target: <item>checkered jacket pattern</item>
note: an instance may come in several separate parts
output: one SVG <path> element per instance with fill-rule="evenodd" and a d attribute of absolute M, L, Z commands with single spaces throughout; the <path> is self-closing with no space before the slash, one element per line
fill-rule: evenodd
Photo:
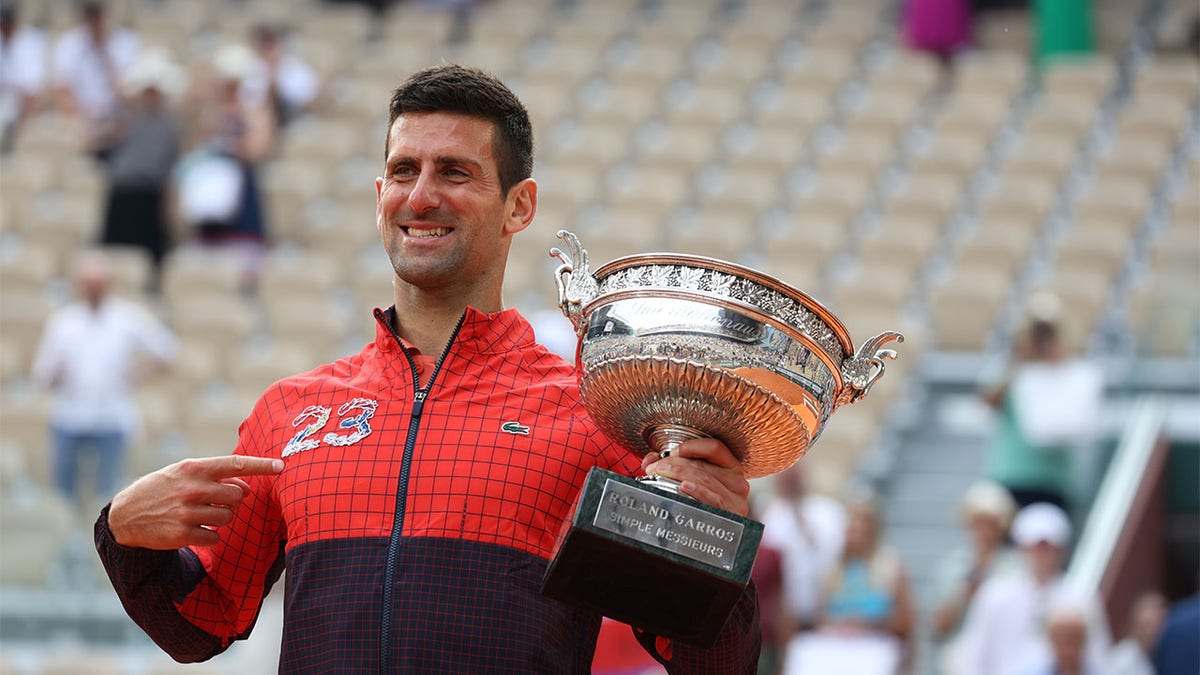
<path fill-rule="evenodd" d="M 96 546 L 127 612 L 163 649 L 182 662 L 208 659 L 251 631 L 263 599 L 286 566 L 281 673 L 587 673 L 601 622 L 597 614 L 543 597 L 537 589 L 588 470 L 594 465 L 630 475 L 640 470 L 640 461 L 602 435 L 583 411 L 574 368 L 536 343 L 530 324 L 513 309 L 489 315 L 469 309 L 425 388 L 419 387 L 412 355 L 391 328 L 391 311 L 377 311 L 377 337 L 358 354 L 272 384 L 240 427 L 237 453 L 285 459 L 285 469 L 277 476 L 248 478 L 252 489 L 216 546 L 163 552 L 117 545 L 107 525 L 107 506 L 96 523 Z M 761 641 L 756 598 L 751 584 L 715 645 L 703 650 L 634 630 L 642 644 L 673 673 L 753 673 Z"/>

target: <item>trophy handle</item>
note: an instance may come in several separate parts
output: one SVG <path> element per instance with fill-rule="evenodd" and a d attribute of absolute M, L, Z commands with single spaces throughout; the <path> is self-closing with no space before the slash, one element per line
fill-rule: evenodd
<path fill-rule="evenodd" d="M 882 345 L 895 341 L 902 343 L 905 337 L 899 332 L 890 331 L 879 334 L 863 343 L 854 356 L 844 361 L 841 368 L 842 376 L 847 385 L 839 395 L 836 404 L 852 403 L 864 397 L 876 381 L 883 375 L 885 368 L 885 359 L 894 359 L 898 356 L 895 350 L 882 348 Z"/>
<path fill-rule="evenodd" d="M 573 325 L 577 334 L 581 336 L 586 328 L 586 321 L 582 314 L 582 308 L 599 294 L 599 287 L 589 268 L 587 252 L 582 246 L 577 236 L 565 230 L 559 230 L 556 236 L 564 242 L 567 251 L 555 247 L 550 249 L 550 256 L 557 258 L 563 263 L 554 271 L 558 292 L 560 309 Z"/>

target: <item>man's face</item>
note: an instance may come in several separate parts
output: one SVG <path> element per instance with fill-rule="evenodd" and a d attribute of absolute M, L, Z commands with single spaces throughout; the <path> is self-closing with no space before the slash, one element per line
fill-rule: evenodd
<path fill-rule="evenodd" d="M 1062 671 L 1075 673 L 1080 671 L 1083 661 L 1083 655 L 1087 634 L 1085 621 L 1081 618 L 1064 619 L 1053 623 L 1048 628 L 1048 637 L 1054 651 L 1057 665 Z"/>
<path fill-rule="evenodd" d="M 1043 580 L 1054 577 L 1061 570 L 1064 554 L 1064 548 L 1047 541 L 1039 541 L 1033 545 L 1024 547 L 1025 557 L 1031 573 L 1037 578 Z"/>
<path fill-rule="evenodd" d="M 412 113 L 399 116 L 390 130 L 384 177 L 377 179 L 377 224 L 384 246 L 400 281 L 423 290 L 449 289 L 483 283 L 500 284 L 512 234 L 529 224 L 522 215 L 536 196 L 530 181 L 513 186 L 507 196 L 502 193 L 493 146 L 493 124 L 480 118 L 450 113 Z"/>

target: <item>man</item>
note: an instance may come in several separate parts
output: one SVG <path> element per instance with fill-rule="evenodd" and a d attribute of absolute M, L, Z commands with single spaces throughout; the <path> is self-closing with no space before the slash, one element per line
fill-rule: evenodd
<path fill-rule="evenodd" d="M 41 30 L 24 25 L 19 26 L 18 7 L 15 0 L 0 0 L 0 155 L 10 151 L 19 126 L 38 111 L 46 81 L 45 55 L 46 49 L 46 40 Z"/>
<path fill-rule="evenodd" d="M 1100 672 L 1097 665 L 1089 665 L 1085 657 L 1089 623 L 1087 602 L 1079 602 L 1077 598 L 1064 598 L 1057 601 L 1047 609 L 1045 621 L 1045 631 L 1050 653 L 1042 659 L 1040 663 L 1027 669 L 1028 675 L 1094 675 Z"/>
<path fill-rule="evenodd" d="M 574 369 L 533 341 L 531 326 L 514 310 L 502 310 L 501 285 L 511 238 L 532 223 L 537 203 L 530 124 L 523 106 L 501 82 L 474 69 L 445 65 L 414 74 L 391 98 L 384 177 L 377 179 L 377 227 L 396 274 L 394 307 L 376 311 L 377 337 L 358 354 L 272 385 L 240 428 L 235 456 L 183 461 L 136 481 L 103 510 L 95 528 L 98 549 L 128 612 L 172 657 L 187 661 L 207 659 L 250 632 L 263 596 L 287 565 L 281 672 L 588 672 L 601 618 L 592 612 L 547 599 L 537 592 L 556 540 L 589 467 L 600 466 L 632 474 L 640 470 L 680 480 L 685 494 L 744 515 L 750 486 L 726 446 L 708 438 L 687 443 L 667 459 L 649 455 L 641 462 L 600 434 L 582 411 Z M 749 586 L 713 647 L 703 650 L 638 631 L 640 643 L 674 672 L 752 673 L 760 642 L 755 591 Z"/>
<path fill-rule="evenodd" d="M 1083 649 L 1084 668 L 1093 668 L 1103 664 L 1111 644 L 1111 635 L 1103 609 L 1096 595 L 1074 587 L 1065 580 L 1061 571 L 1071 534 L 1070 523 L 1064 511 L 1048 503 L 1037 503 L 1021 509 L 1014 520 L 1011 530 L 1012 540 L 1020 547 L 1024 562 L 1024 568 L 1005 575 L 993 577 L 983 584 L 969 608 L 959 640 L 958 661 L 961 675 L 1003 675 L 1029 672 L 1030 668 L 1050 658 L 1052 646 L 1045 631 L 1044 619 L 1053 608 L 1063 606 L 1081 607 L 1086 617 L 1086 643 Z"/>
<path fill-rule="evenodd" d="M 1064 307 L 1056 295 L 1038 291 L 1029 300 L 1029 321 L 1014 343 L 1012 356 L 1002 369 L 990 368 L 983 377 L 982 398 L 998 412 L 997 431 L 988 448 L 985 471 L 988 477 L 1006 487 L 1020 507 L 1045 501 L 1068 511 L 1080 446 L 1090 440 L 1098 427 L 1103 400 L 1103 373 L 1095 364 L 1083 359 L 1071 358 L 1062 341 Z"/>
<path fill-rule="evenodd" d="M 167 217 L 170 177 L 179 155 L 182 140 L 179 125 L 171 108 L 172 99 L 180 93 L 187 77 L 163 49 L 152 48 L 143 51 L 126 76 L 124 84 L 127 99 L 97 139 L 94 153 L 105 161 L 108 179 L 105 213 L 101 240 L 106 244 L 137 246 L 150 254 L 156 270 L 160 269 L 169 242 L 170 226 Z"/>
<path fill-rule="evenodd" d="M 261 23 L 253 30 L 253 40 L 256 62 L 249 75 L 242 81 L 239 94 L 247 106 L 268 106 L 273 110 L 275 123 L 282 127 L 305 111 L 319 94 L 321 83 L 318 74 L 300 57 L 286 50 L 281 27 Z"/>
<path fill-rule="evenodd" d="M 804 463 L 800 462 L 774 477 L 775 492 L 763 510 L 764 542 L 775 547 L 782 555 L 784 607 L 787 626 L 781 626 L 787 640 L 793 632 L 813 629 L 816 623 L 824 580 L 837 564 L 842 552 L 848 517 L 844 507 L 838 500 L 808 491 Z"/>
<path fill-rule="evenodd" d="M 51 417 L 54 479 L 59 492 L 70 499 L 76 499 L 80 461 L 90 455 L 96 459 L 96 496 L 106 501 L 116 489 L 123 474 L 126 446 L 140 430 L 139 412 L 131 391 L 138 372 L 171 363 L 177 348 L 175 337 L 146 309 L 126 300 L 111 297 L 111 266 L 102 252 L 89 250 L 80 257 L 76 274 L 80 300 L 61 309 L 49 319 L 32 366 L 33 380 L 53 392 L 55 399 Z"/>
<path fill-rule="evenodd" d="M 1200 595 L 1192 595 L 1173 604 L 1164 622 L 1161 636 L 1155 649 L 1154 658 L 1155 668 L 1160 675 L 1181 675 L 1200 672 L 1200 640 L 1196 639 L 1200 632 Z"/>
<path fill-rule="evenodd" d="M 105 19 L 105 6 L 103 0 L 84 0 L 80 3 L 81 25 L 63 34 L 54 45 L 53 66 L 57 103 L 62 111 L 93 123 L 103 121 L 116 112 L 120 99 L 120 85 L 124 72 L 134 63 L 140 50 L 140 40 L 136 34 L 125 28 L 108 28 Z"/>

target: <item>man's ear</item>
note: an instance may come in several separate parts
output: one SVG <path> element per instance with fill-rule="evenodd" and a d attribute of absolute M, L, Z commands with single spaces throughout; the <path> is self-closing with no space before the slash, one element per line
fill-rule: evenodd
<path fill-rule="evenodd" d="M 505 210 L 505 233 L 511 235 L 521 231 L 528 227 L 532 222 L 536 213 L 537 205 L 537 185 L 534 179 L 528 178 L 512 186 L 506 199 Z"/>
<path fill-rule="evenodd" d="M 381 193 L 384 179 L 378 176 L 375 180 L 375 184 L 377 196 L 376 209 L 376 221 L 377 229 L 382 230 L 382 215 L 380 205 L 381 207 Z"/>

